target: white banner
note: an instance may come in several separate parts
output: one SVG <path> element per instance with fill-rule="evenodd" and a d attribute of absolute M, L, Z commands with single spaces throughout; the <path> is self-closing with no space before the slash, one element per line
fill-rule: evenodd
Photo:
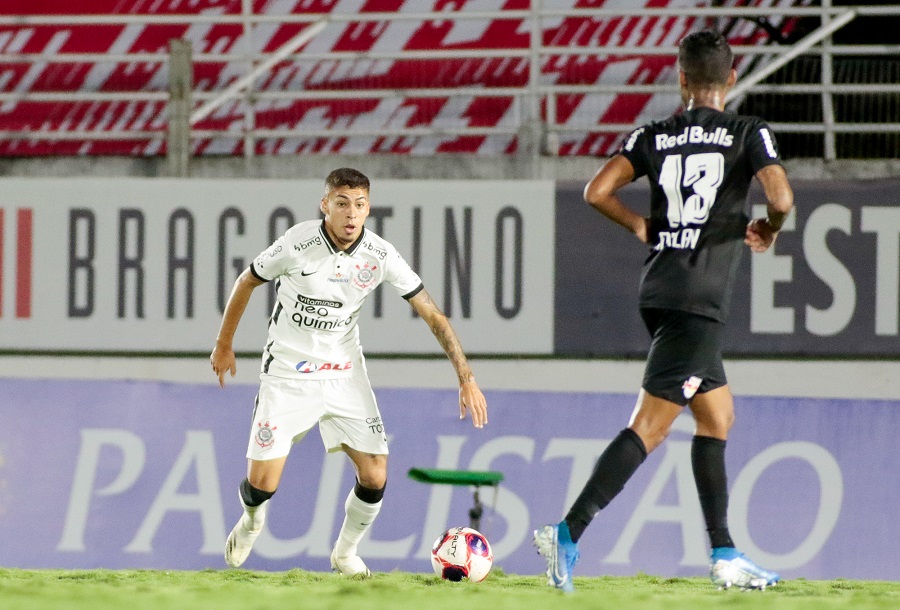
<path fill-rule="evenodd" d="M 319 216 L 318 207 L 323 191 L 323 181 L 245 180 L 95 179 L 3 179 L 0 210 L 0 350 L 54 350 L 152 352 L 202 352 L 212 349 L 223 306 L 235 279 L 254 257 L 293 224 Z M 420 274 L 429 293 L 450 317 L 469 353 L 552 353 L 553 346 L 554 184 L 550 181 L 375 181 L 371 193 L 372 213 L 365 226 L 391 241 Z M 388 287 L 370 296 L 360 316 L 362 344 L 368 353 L 441 353 L 425 324 L 413 317 L 409 306 Z M 261 351 L 273 296 L 265 286 L 255 292 L 234 341 L 237 352 Z"/>

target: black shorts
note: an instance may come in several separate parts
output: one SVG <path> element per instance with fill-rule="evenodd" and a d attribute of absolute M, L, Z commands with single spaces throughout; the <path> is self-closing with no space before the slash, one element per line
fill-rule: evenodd
<path fill-rule="evenodd" d="M 641 315 L 652 339 L 642 385 L 643 389 L 651 395 L 685 406 L 695 394 L 704 393 L 727 384 L 722 358 L 725 324 L 714 319 L 678 310 L 656 309 L 641 309 Z"/>

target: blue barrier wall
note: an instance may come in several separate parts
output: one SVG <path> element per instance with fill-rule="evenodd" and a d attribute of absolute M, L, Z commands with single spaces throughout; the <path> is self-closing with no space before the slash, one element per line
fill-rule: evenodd
<path fill-rule="evenodd" d="M 0 380 L 0 565 L 26 568 L 79 567 L 195 569 L 223 567 L 223 540 L 240 513 L 236 489 L 246 470 L 244 457 L 255 386 L 212 386 L 155 382 Z M 404 476 L 410 467 L 497 469 L 507 476 L 496 497 L 488 490 L 483 499 L 497 507 L 482 520 L 499 566 L 512 573 L 539 574 L 544 570 L 529 541 L 535 525 L 559 519 L 590 472 L 597 455 L 626 423 L 634 395 L 585 393 L 489 391 L 490 425 L 481 432 L 458 420 L 455 390 L 377 390 L 392 447 L 385 506 L 361 552 L 374 570 L 430 571 L 428 552 L 435 537 L 447 526 L 467 524 L 471 495 L 467 489 L 419 484 Z M 738 420 L 729 444 L 732 534 L 745 553 L 788 577 L 896 579 L 900 546 L 891 521 L 900 500 L 896 476 L 900 466 L 893 432 L 900 428 L 900 401 L 752 398 L 737 398 Z M 690 469 L 691 419 L 680 417 L 668 441 L 649 458 L 619 498 L 603 511 L 583 538 L 580 575 L 619 574 L 701 575 L 706 571 L 706 539 Z M 316 433 L 294 448 L 283 484 L 272 502 L 269 522 L 246 568 L 328 570 L 328 556 L 342 519 L 344 499 L 352 484 L 352 468 L 342 455 L 325 456 Z"/>

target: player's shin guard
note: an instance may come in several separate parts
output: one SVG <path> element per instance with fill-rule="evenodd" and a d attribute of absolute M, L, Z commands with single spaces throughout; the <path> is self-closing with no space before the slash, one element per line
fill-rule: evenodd
<path fill-rule="evenodd" d="M 225 551 L 225 561 L 230 566 L 239 568 L 246 560 L 256 539 L 262 530 L 267 512 L 268 500 L 275 493 L 260 490 L 252 486 L 245 478 L 239 489 L 239 496 L 243 509 L 243 513 L 226 540 Z"/>
<path fill-rule="evenodd" d="M 345 504 L 346 515 L 339 534 L 334 550 L 334 556 L 339 559 L 356 556 L 359 542 L 368 530 L 380 511 L 384 489 L 374 490 L 363 487 L 357 482 L 354 488 L 347 497 Z"/>
<path fill-rule="evenodd" d="M 572 541 L 577 543 L 587 526 L 598 512 L 602 509 L 623 489 L 625 484 L 646 458 L 647 452 L 642 439 L 631 428 L 624 428 L 600 456 L 588 481 L 565 518 L 571 534 Z"/>
<path fill-rule="evenodd" d="M 259 489 L 252 486 L 246 477 L 240 484 L 239 490 L 241 501 L 245 508 L 245 510 L 254 508 L 262 504 L 274 495 L 274 491 L 270 492 Z"/>
<path fill-rule="evenodd" d="M 274 495 L 274 491 L 270 492 L 258 489 L 252 486 L 246 477 L 242 482 L 239 488 L 241 502 L 244 509 L 244 520 L 248 529 L 254 532 L 261 531 L 266 515 L 267 501 Z"/>
<path fill-rule="evenodd" d="M 703 436 L 694 436 L 692 443 L 692 467 L 699 498 L 712 548 L 729 548 L 734 547 L 728 528 L 727 517 L 728 500 L 727 479 L 724 459 L 726 440 Z"/>

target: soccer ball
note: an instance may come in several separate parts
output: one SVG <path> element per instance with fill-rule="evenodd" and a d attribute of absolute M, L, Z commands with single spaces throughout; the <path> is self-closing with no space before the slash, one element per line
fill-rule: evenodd
<path fill-rule="evenodd" d="M 447 530 L 437 538 L 432 549 L 431 561 L 435 573 L 444 579 L 457 582 L 466 579 L 473 582 L 481 582 L 491 570 L 493 558 L 490 546 L 485 536 L 473 529 L 466 527 L 455 527 Z"/>

